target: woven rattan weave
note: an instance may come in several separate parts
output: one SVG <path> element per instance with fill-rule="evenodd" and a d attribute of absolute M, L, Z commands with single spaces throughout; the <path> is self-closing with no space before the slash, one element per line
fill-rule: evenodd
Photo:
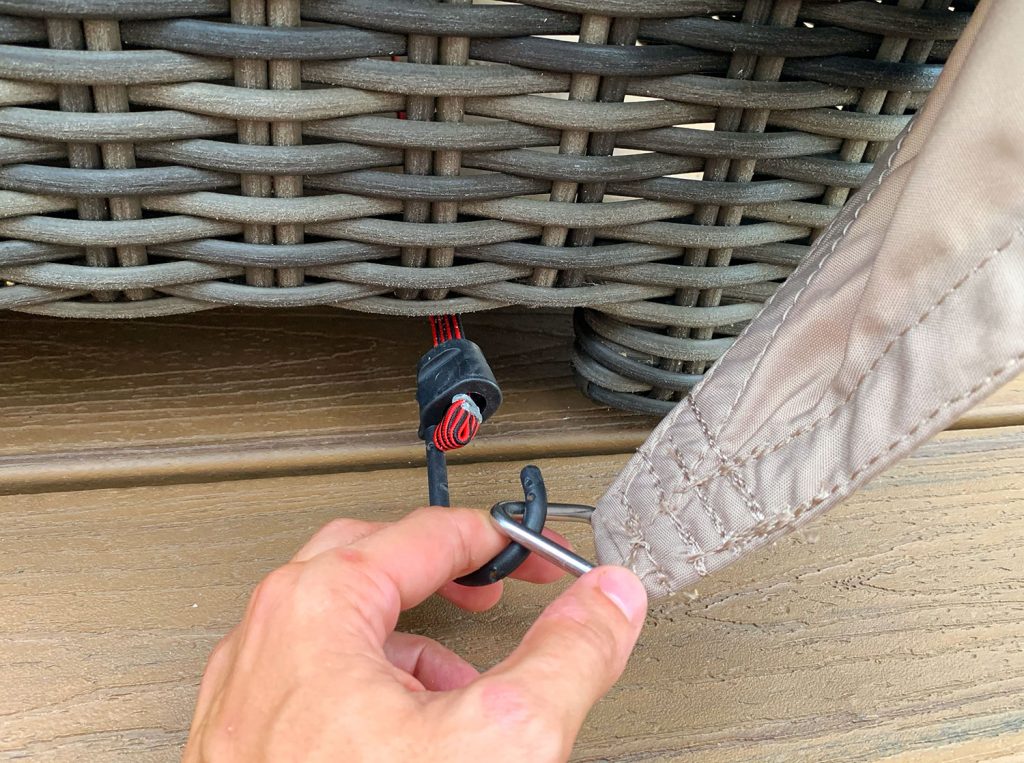
<path fill-rule="evenodd" d="M 361 311 L 410 315 L 469 312 L 511 305 L 578 307 L 574 364 L 587 394 L 605 403 L 660 414 L 692 386 L 796 264 L 922 102 L 974 6 L 961 0 L 848 1 L 796 0 L 537 0 L 515 4 L 379 0 L 0 0 L 0 304 L 0 308 L 77 318 L 129 318 L 189 312 L 227 305 L 278 307 L 328 304 Z"/>

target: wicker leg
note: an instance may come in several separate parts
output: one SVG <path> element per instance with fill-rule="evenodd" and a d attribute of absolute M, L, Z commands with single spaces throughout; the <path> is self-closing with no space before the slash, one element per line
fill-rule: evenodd
<path fill-rule="evenodd" d="M 576 309 L 574 316 L 575 341 L 571 358 L 578 385 L 587 396 L 601 404 L 652 416 L 664 416 L 674 405 L 674 401 L 652 397 L 650 393 L 656 389 L 666 389 L 684 395 L 701 376 L 664 369 L 660 356 L 638 350 L 622 343 L 628 341 L 629 333 L 644 330 L 614 318 L 603 316 L 593 309 Z M 603 335 L 595 326 L 605 329 Z M 651 334 L 652 339 L 659 335 Z"/>

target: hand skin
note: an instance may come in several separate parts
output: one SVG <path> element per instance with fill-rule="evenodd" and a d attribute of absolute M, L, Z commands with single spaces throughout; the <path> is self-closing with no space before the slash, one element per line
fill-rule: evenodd
<path fill-rule="evenodd" d="M 258 763 L 362 762 L 385 763 L 546 763 L 566 760 L 589 709 L 618 680 L 643 625 L 648 600 L 639 579 L 622 567 L 599 567 L 581 578 L 546 608 L 508 659 L 484 673 L 432 639 L 393 631 L 401 611 L 417 605 L 435 592 L 467 610 L 483 611 L 501 597 L 501 584 L 473 589 L 449 581 L 481 566 L 507 543 L 482 512 L 465 509 L 420 509 L 392 525 L 339 519 L 322 528 L 288 564 L 271 573 L 254 591 L 242 622 L 215 647 L 203 677 L 184 758 L 185 763 Z M 516 576 L 539 584 L 560 578 L 561 571 L 532 556 Z"/>

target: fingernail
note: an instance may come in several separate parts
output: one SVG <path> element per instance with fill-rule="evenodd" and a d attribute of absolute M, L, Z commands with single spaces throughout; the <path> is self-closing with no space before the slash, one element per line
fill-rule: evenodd
<path fill-rule="evenodd" d="M 645 589 L 639 579 L 630 571 L 622 567 L 609 567 L 601 571 L 598 581 L 598 586 L 604 595 L 621 610 L 623 614 L 630 622 L 635 624 L 645 618 L 647 606 L 647 598 Z"/>

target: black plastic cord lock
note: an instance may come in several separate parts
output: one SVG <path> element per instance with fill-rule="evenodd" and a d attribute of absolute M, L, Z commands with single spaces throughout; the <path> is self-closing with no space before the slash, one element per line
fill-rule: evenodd
<path fill-rule="evenodd" d="M 451 339 L 427 351 L 421 358 L 417 367 L 417 399 L 420 413 L 419 438 L 430 441 L 426 430 L 439 424 L 457 395 L 468 394 L 478 408 L 484 422 L 496 412 L 502 401 L 502 395 L 497 382 L 479 346 L 467 339 Z"/>

